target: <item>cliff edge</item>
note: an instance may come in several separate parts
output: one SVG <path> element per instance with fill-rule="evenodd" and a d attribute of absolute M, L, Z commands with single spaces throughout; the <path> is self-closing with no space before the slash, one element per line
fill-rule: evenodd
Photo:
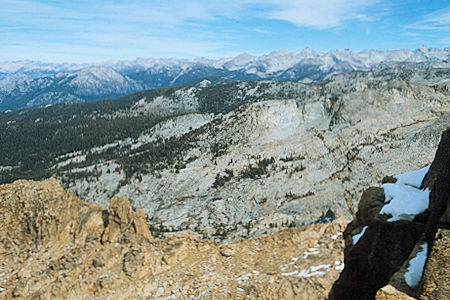
<path fill-rule="evenodd" d="M 448 205 L 450 194 L 450 128 L 443 132 L 433 164 L 420 170 L 383 178 L 382 187 L 372 187 L 364 191 L 355 218 L 344 231 L 345 246 L 345 267 L 329 294 L 329 300 L 340 299 L 447 299 L 450 294 L 449 284 L 450 280 L 449 256 L 449 225 L 450 215 Z"/>

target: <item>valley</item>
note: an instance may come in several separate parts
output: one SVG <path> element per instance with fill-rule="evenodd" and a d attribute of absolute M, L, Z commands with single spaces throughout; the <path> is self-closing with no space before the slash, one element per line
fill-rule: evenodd
<path fill-rule="evenodd" d="M 326 81 L 315 84 L 287 82 L 241 82 L 212 87 L 187 87 L 145 91 L 117 100 L 79 104 L 62 104 L 40 109 L 3 113 L 1 117 L 3 149 L 1 180 L 5 183 L 18 179 L 43 179 L 52 176 L 62 181 L 64 187 L 73 190 L 83 200 L 107 206 L 110 197 L 126 197 L 134 207 L 145 210 L 153 235 L 161 237 L 187 233 L 224 242 L 229 242 L 274 233 L 281 229 L 331 220 L 338 214 L 350 218 L 355 212 L 362 190 L 385 176 L 423 167 L 430 162 L 440 134 L 449 125 L 449 69 L 404 64 L 376 71 L 338 74 Z M 412 157 L 405 163 L 404 156 Z"/>

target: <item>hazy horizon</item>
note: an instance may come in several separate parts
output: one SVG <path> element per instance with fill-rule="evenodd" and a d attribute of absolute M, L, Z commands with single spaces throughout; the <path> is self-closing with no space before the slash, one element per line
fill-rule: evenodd
<path fill-rule="evenodd" d="M 178 0 L 162 2 L 158 1 L 93 1 L 87 0 L 72 2 L 57 0 L 0 0 L 0 61 L 33 60 L 58 63 L 91 63 L 113 60 L 133 60 L 137 58 L 183 58 L 190 59 L 203 57 L 213 59 L 235 56 L 243 52 L 258 56 L 282 49 L 291 52 L 297 52 L 307 47 L 316 51 L 325 52 L 335 49 L 350 49 L 356 52 L 367 49 L 385 50 L 416 49 L 423 45 L 434 48 L 444 48 L 450 46 L 450 3 L 445 0 L 408 0 L 395 2 L 384 0 L 232 0 L 225 3 L 202 0 L 184 1 Z"/>
<path fill-rule="evenodd" d="M 360 53 L 366 51 L 400 51 L 405 50 L 414 51 L 418 50 L 423 47 L 430 49 L 435 49 L 444 50 L 450 47 L 428 47 L 425 45 L 415 48 L 407 49 L 409 48 L 397 49 L 364 49 L 356 51 L 351 49 L 331 49 L 327 51 L 318 51 L 310 47 L 306 47 L 298 50 L 290 51 L 284 49 L 274 50 L 266 53 L 256 54 L 245 52 L 236 54 L 232 56 L 216 57 L 212 58 L 212 57 L 175 57 L 138 57 L 122 59 L 118 59 L 112 58 L 104 60 L 88 61 L 81 62 L 61 61 L 47 61 L 35 59 L 6 60 L 0 60 L 0 63 L 10 63 L 33 62 L 45 64 L 58 64 L 81 65 L 79 66 L 88 65 L 99 65 L 107 63 L 120 62 L 133 62 L 139 60 L 177 60 L 179 61 L 186 60 L 186 62 L 198 61 L 207 60 L 212 61 L 216 61 L 224 59 L 231 59 L 236 57 L 240 55 L 249 55 L 256 58 L 264 56 L 268 56 L 275 53 L 280 52 L 284 52 L 292 54 L 296 53 L 300 53 L 306 49 L 310 49 L 317 53 L 325 54 L 332 51 L 342 51 L 349 50 L 355 53 Z"/>

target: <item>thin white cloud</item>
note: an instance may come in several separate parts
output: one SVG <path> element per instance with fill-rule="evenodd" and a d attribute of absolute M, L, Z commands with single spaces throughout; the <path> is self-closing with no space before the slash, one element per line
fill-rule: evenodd
<path fill-rule="evenodd" d="M 364 20 L 372 20 L 372 16 L 366 14 L 367 8 L 372 8 L 381 1 L 377 0 L 266 0 L 265 2 L 271 5 L 271 9 L 264 15 L 269 18 L 287 21 L 301 27 L 309 27 L 321 29 L 326 29 L 341 26 L 344 22 L 355 19 Z"/>
<path fill-rule="evenodd" d="M 0 0 L 0 60 L 17 59 L 33 49 L 33 55 L 44 60 L 56 60 L 85 61 L 92 58 L 99 59 L 110 57 L 120 58 L 155 55 L 160 56 L 192 57 L 197 56 L 217 56 L 221 49 L 230 45 L 230 40 L 221 36 L 214 35 L 214 30 L 201 24 L 216 19 L 222 12 L 231 15 L 235 13 L 223 4 L 208 8 L 207 1 L 118 1 L 114 2 L 88 1 L 78 1 L 74 4 L 67 1 L 54 1 L 46 3 L 29 0 Z"/>
<path fill-rule="evenodd" d="M 0 16 L 6 20 L 27 24 L 49 22 L 67 22 L 71 23 L 86 22 L 90 24 L 96 24 L 104 22 L 113 23 L 121 22 L 125 24 L 129 23 L 154 24 L 164 28 L 172 28 L 185 25 L 193 21 L 210 21 L 225 17 L 238 19 L 252 17 L 268 18 L 287 21 L 299 26 L 319 28 L 329 28 L 338 26 L 351 19 L 364 19 L 368 17 L 365 13 L 366 9 L 374 6 L 380 0 L 245 0 L 211 1 L 204 0 L 140 1 L 135 0 L 107 2 L 99 1 L 78 1 L 74 2 L 60 1 L 47 2 L 28 0 L 1 0 L 0 5 Z"/>
<path fill-rule="evenodd" d="M 344 32 L 349 29 L 348 22 L 356 20 L 371 30 L 374 20 L 383 19 L 383 15 L 393 13 L 392 4 L 386 0 L 230 0 L 226 1 L 210 0 L 150 0 L 146 1 L 132 0 L 98 1 L 90 0 L 67 1 L 59 0 L 0 0 L 0 60 L 13 59 L 33 55 L 47 56 L 51 59 L 58 57 L 62 60 L 76 61 L 108 57 L 121 58 L 141 56 L 174 56 L 179 57 L 210 56 L 219 57 L 235 51 L 261 52 L 263 48 L 271 50 L 272 37 L 282 33 L 288 34 L 303 32 L 302 28 L 310 28 L 322 30 L 319 35 L 328 30 L 338 28 L 335 32 Z M 415 25 L 423 28 L 446 28 L 449 19 L 448 12 L 443 10 L 438 13 L 427 15 L 423 22 Z M 303 47 L 315 38 L 298 42 L 298 47 Z M 296 42 L 291 42 L 291 48 L 297 47 Z M 315 31 L 305 30 L 305 34 L 310 34 Z"/>
<path fill-rule="evenodd" d="M 435 11 L 435 12 L 425 15 L 421 21 L 412 24 L 407 27 L 414 29 L 428 31 L 450 31 L 450 5 L 449 7 Z"/>
<path fill-rule="evenodd" d="M 432 41 L 439 46 L 447 47 L 450 43 L 450 6 L 445 8 L 437 10 L 431 13 L 425 15 L 419 20 L 411 24 L 407 24 L 403 27 L 404 35 L 413 38 L 413 41 L 417 41 L 422 44 L 426 44 Z"/>

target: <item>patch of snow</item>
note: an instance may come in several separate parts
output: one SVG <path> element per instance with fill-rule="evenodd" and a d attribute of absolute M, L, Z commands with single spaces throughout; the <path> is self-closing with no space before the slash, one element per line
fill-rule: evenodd
<path fill-rule="evenodd" d="M 337 260 L 336 262 L 335 260 L 335 269 L 339 271 L 343 270 L 345 265 L 344 263 Z"/>
<path fill-rule="evenodd" d="M 427 243 L 425 243 L 421 245 L 422 251 L 418 252 L 416 256 L 409 261 L 409 265 L 408 270 L 404 275 L 405 280 L 407 284 L 411 287 L 416 287 L 419 283 L 422 277 L 423 272 L 427 256 L 428 247 Z"/>
<path fill-rule="evenodd" d="M 330 267 L 330 264 L 326 265 L 313 266 L 308 269 L 301 270 L 298 274 L 297 276 L 299 277 L 308 278 L 314 276 L 321 276 L 325 275 Z M 326 269 L 322 271 L 320 271 L 322 269 Z"/>
<path fill-rule="evenodd" d="M 353 241 L 353 245 L 355 245 L 364 234 L 366 230 L 368 227 L 369 226 L 364 226 L 362 230 L 359 234 L 357 234 L 352 237 Z"/>
<path fill-rule="evenodd" d="M 314 246 L 316 247 L 310 248 L 306 251 L 304 253 L 303 257 L 305 260 L 308 256 L 312 255 L 316 255 L 320 253 L 321 252 L 317 249 L 321 246 L 319 245 Z"/>
<path fill-rule="evenodd" d="M 282 273 L 280 274 L 283 276 L 290 276 L 294 275 L 298 273 L 298 271 L 292 271 L 294 272 Z"/>
<path fill-rule="evenodd" d="M 252 275 L 252 273 L 249 273 L 245 274 L 235 279 L 240 285 L 242 282 L 242 281 L 250 279 L 250 278 Z"/>
<path fill-rule="evenodd" d="M 389 214 L 393 216 L 387 220 L 390 222 L 401 220 L 407 220 L 411 221 L 414 217 L 427 209 L 429 205 L 429 197 L 430 191 L 429 189 L 421 190 L 420 187 L 424 177 L 431 166 L 426 167 L 416 171 L 407 172 L 399 175 L 393 176 L 397 179 L 397 183 L 386 183 L 382 185 L 384 192 L 386 205 L 380 210 L 380 214 Z"/>
<path fill-rule="evenodd" d="M 397 175 L 394 176 L 397 180 L 396 184 L 409 185 L 418 188 L 420 188 L 421 185 L 423 180 L 431 165 L 429 165 L 419 170 L 413 171 L 412 171 Z"/>
<path fill-rule="evenodd" d="M 328 265 L 324 265 L 314 266 L 310 267 L 310 270 L 314 272 L 321 269 L 328 268 L 326 269 L 330 268 L 330 264 L 326 264 Z"/>
<path fill-rule="evenodd" d="M 332 239 L 336 240 L 341 234 L 341 233 L 337 234 L 336 234 L 331 237 Z"/>
<path fill-rule="evenodd" d="M 316 255 L 320 253 L 320 251 L 315 251 L 313 252 L 304 252 L 304 254 L 303 258 L 305 258 L 305 260 L 308 256 L 312 255 Z"/>
<path fill-rule="evenodd" d="M 393 216 L 387 220 L 390 222 L 401 220 L 407 220 L 411 221 L 416 215 L 421 213 L 427 209 L 429 205 L 429 197 L 430 191 L 429 189 L 421 190 L 409 185 L 387 183 L 382 185 L 385 195 L 385 200 L 388 204 L 384 205 L 379 214 L 389 214 Z"/>

